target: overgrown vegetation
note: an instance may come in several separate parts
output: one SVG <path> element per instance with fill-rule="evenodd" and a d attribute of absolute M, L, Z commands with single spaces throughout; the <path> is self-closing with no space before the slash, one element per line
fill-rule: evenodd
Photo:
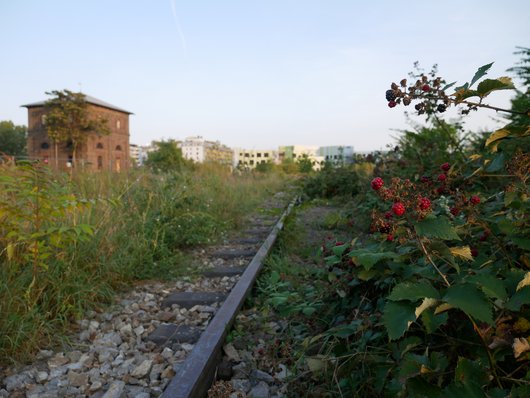
<path fill-rule="evenodd" d="M 52 173 L 48 166 L 40 163 L 15 165 L 7 163 L 0 165 L 0 329 L 0 357 L 2 362 L 28 359 L 40 347 L 57 341 L 57 337 L 66 331 L 71 321 L 81 316 L 88 309 L 98 308 L 111 301 L 116 291 L 139 279 L 152 278 L 168 278 L 188 272 L 186 253 L 187 248 L 212 243 L 225 232 L 241 225 L 243 218 L 268 196 L 282 188 L 284 181 L 276 175 L 258 176 L 253 175 L 235 176 L 217 166 L 196 166 L 193 171 L 154 174 L 137 170 L 128 174 L 78 174 L 73 177 Z"/>
<path fill-rule="evenodd" d="M 350 209 L 344 225 L 354 228 L 345 240 L 343 229 L 333 228 L 321 243 L 322 257 L 308 256 L 307 237 L 290 234 L 279 259 L 271 261 L 261 286 L 264 301 L 273 307 L 279 316 L 287 316 L 290 324 L 287 335 L 279 337 L 289 348 L 289 355 L 279 354 L 278 363 L 287 362 L 294 373 L 289 390 L 295 396 L 520 397 L 530 396 L 530 237 L 528 186 L 530 163 L 528 109 L 504 110 L 513 116 L 509 124 L 485 137 L 464 137 L 459 126 L 444 122 L 440 116 L 450 106 L 463 106 L 463 112 L 483 108 L 500 109 L 484 102 L 496 90 L 514 88 L 510 78 L 482 79 L 490 68 L 490 64 L 480 68 L 470 81 L 448 95 L 449 85 L 434 73 L 417 75 L 410 86 L 404 78 L 399 84 L 393 83 L 386 95 L 390 107 L 414 105 L 418 113 L 428 116 L 428 125 L 402 135 L 395 150 L 375 157 L 374 178 L 354 198 L 345 202 Z M 336 175 L 323 173 L 310 184 L 325 187 Z M 328 196 L 326 189 L 313 189 L 324 197 Z"/>

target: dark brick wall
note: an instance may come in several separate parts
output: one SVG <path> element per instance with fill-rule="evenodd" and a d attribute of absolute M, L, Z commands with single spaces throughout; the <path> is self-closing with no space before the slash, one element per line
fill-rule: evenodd
<path fill-rule="evenodd" d="M 100 170 L 113 171 L 121 171 L 126 170 L 130 167 L 129 144 L 129 114 L 91 104 L 88 104 L 88 111 L 91 118 L 101 117 L 107 120 L 108 129 L 112 132 L 108 135 L 101 135 L 96 132 L 89 133 L 86 142 L 78 148 L 76 153 L 77 161 L 76 167 L 94 171 Z M 51 166 L 56 166 L 54 142 L 49 139 L 43 124 L 43 117 L 45 113 L 44 106 L 28 108 L 28 156 L 32 159 L 47 160 Z M 67 169 L 67 163 L 72 154 L 72 150 L 63 143 L 57 145 L 57 163 L 59 168 L 63 170 Z"/>

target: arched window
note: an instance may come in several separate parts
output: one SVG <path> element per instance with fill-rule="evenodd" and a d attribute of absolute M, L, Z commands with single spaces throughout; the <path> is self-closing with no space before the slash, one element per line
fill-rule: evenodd
<path fill-rule="evenodd" d="M 123 148 L 119 145 L 117 145 L 115 149 L 117 151 L 121 151 L 122 149 Z"/>
<path fill-rule="evenodd" d="M 41 149 L 49 149 L 50 146 L 49 145 L 47 142 L 43 142 L 41 145 Z"/>
<path fill-rule="evenodd" d="M 104 148 L 102 143 L 97 143 L 96 148 L 97 149 L 102 149 Z"/>

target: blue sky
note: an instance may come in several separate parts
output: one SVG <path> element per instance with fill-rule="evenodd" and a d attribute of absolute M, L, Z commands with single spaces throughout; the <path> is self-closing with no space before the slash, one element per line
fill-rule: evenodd
<path fill-rule="evenodd" d="M 46 99 L 45 91 L 65 89 L 78 90 L 132 112 L 130 130 L 132 143 L 147 144 L 152 140 L 201 135 L 233 147 L 274 148 L 280 145 L 351 145 L 361 151 L 383 148 L 397 133 L 392 130 L 408 128 L 402 107 L 388 108 L 384 96 L 391 82 L 406 77 L 415 60 L 428 70 L 436 62 L 441 76 L 462 82 L 469 80 L 479 66 L 495 61 L 489 77 L 501 77 L 519 58 L 513 54 L 516 46 L 530 46 L 530 2 L 526 0 L 415 1 L 273 0 L 120 0 L 0 0 L 0 46 L 3 55 L 0 70 L 0 120 L 12 120 L 17 124 L 27 124 L 27 111 L 19 105 Z M 475 130 L 495 127 L 495 112 L 483 111 L 469 119 L 465 126 Z M 508 106 L 510 95 L 504 92 L 491 98 L 491 104 Z"/>

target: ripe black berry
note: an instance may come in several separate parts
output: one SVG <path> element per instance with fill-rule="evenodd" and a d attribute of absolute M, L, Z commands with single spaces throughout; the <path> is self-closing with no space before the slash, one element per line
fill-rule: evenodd
<path fill-rule="evenodd" d="M 416 104 L 415 107 L 416 110 L 419 111 L 422 109 L 422 104 Z"/>
<path fill-rule="evenodd" d="M 393 90 L 387 90 L 386 93 L 386 99 L 387 101 L 391 101 L 395 100 L 396 97 Z"/>
<path fill-rule="evenodd" d="M 443 113 L 441 112 L 445 112 L 447 108 L 446 109 L 446 105 L 442 104 L 439 104 L 437 108 L 437 111 Z"/>

